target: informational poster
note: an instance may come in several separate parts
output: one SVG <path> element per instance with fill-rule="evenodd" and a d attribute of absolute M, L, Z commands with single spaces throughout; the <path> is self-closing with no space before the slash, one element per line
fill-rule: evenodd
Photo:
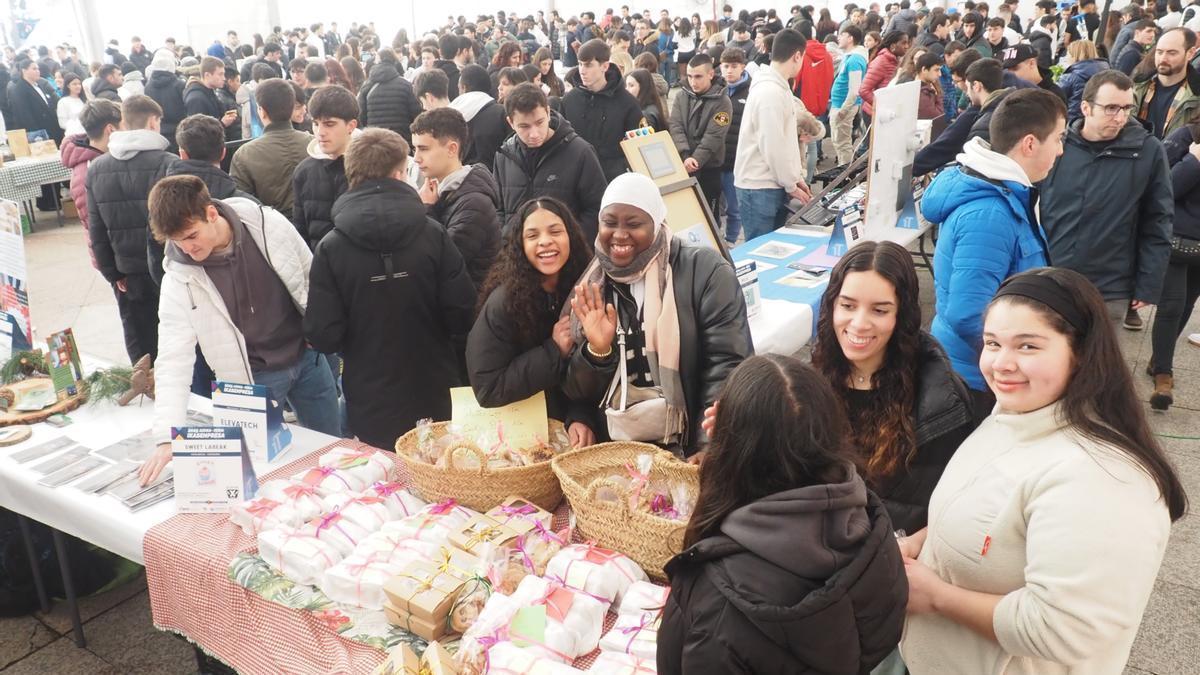
<path fill-rule="evenodd" d="M 450 389 L 452 400 L 452 420 L 459 428 L 462 435 L 471 440 L 483 437 L 502 441 L 514 448 L 531 448 L 548 441 L 548 418 L 544 392 L 539 392 L 528 399 L 497 408 L 484 408 L 479 405 L 471 387 L 460 387 Z"/>
<path fill-rule="evenodd" d="M 55 390 L 60 400 L 77 395 L 83 376 L 80 355 L 71 327 L 57 333 L 52 334 L 47 340 L 48 349 L 47 360 Z"/>
<path fill-rule="evenodd" d="M 176 505 L 180 513 L 213 513 L 228 512 L 232 506 L 253 497 L 257 490 L 257 482 L 240 427 L 179 427 L 171 430 Z"/>
<path fill-rule="evenodd" d="M 27 268 L 18 203 L 0 198 L 0 358 L 6 361 L 14 352 L 30 350 L 32 346 L 32 328 L 27 287 Z"/>
<path fill-rule="evenodd" d="M 213 422 L 215 426 L 243 428 L 247 446 L 254 461 L 260 464 L 270 462 L 290 446 L 292 434 L 283 422 L 281 406 L 270 398 L 267 386 L 216 381 L 212 383 Z"/>

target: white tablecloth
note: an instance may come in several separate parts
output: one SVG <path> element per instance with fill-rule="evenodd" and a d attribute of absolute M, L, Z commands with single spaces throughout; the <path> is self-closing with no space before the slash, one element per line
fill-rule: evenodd
<path fill-rule="evenodd" d="M 10 457 L 21 450 L 64 435 L 91 449 L 99 449 L 153 427 L 153 401 L 145 400 L 140 406 L 135 403 L 123 408 L 111 403 L 87 405 L 68 414 L 75 422 L 61 430 L 44 423 L 33 425 L 31 438 L 20 444 L 0 449 L 0 506 L 92 543 L 140 564 L 144 564 L 142 540 L 149 529 L 176 514 L 174 500 L 169 500 L 134 514 L 119 501 L 110 496 L 85 494 L 69 486 L 51 488 L 37 484 L 42 476 L 29 469 L 40 460 L 19 464 Z M 293 438 L 292 447 L 269 464 L 254 467 L 259 475 L 336 441 L 333 437 L 292 425 Z M 208 399 L 192 396 L 192 409 L 206 413 L 212 411 Z"/>
<path fill-rule="evenodd" d="M 793 357 L 812 337 L 814 308 L 808 304 L 796 303 L 775 299 L 762 299 L 760 314 L 750 318 L 750 328 L 756 355 L 770 353 Z"/>

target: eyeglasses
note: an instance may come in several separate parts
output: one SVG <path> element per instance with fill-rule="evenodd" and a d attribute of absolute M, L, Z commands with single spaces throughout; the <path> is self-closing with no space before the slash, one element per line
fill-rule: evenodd
<path fill-rule="evenodd" d="M 1115 117 L 1119 114 L 1125 116 L 1129 116 L 1132 112 L 1135 106 L 1133 105 L 1118 105 L 1114 104 L 1106 105 L 1098 105 L 1089 101 L 1093 108 L 1102 111 L 1105 116 L 1111 117 Z"/>

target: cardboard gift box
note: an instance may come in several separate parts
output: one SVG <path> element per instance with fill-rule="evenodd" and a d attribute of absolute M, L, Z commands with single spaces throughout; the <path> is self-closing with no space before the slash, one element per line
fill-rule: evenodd
<path fill-rule="evenodd" d="M 389 602 L 384 602 L 383 609 L 389 623 L 397 626 L 426 640 L 437 640 L 451 634 L 446 618 L 434 621 L 418 617 L 402 609 L 397 608 Z"/>
<path fill-rule="evenodd" d="M 417 618 L 428 622 L 445 624 L 452 606 L 464 584 L 464 580 L 430 563 L 418 563 L 410 566 L 407 571 L 393 578 L 384 585 L 384 592 L 388 599 L 388 604 Z"/>
<path fill-rule="evenodd" d="M 459 671 L 452 654 L 436 640 L 429 644 L 420 661 L 420 666 L 431 675 L 458 675 Z"/>
<path fill-rule="evenodd" d="M 452 531 L 449 537 L 450 543 L 466 552 L 477 554 L 482 550 L 483 544 L 490 542 L 498 548 L 506 548 L 512 545 L 519 535 L 516 531 L 497 522 L 488 516 L 481 514 L 474 517 L 464 525 Z"/>
<path fill-rule="evenodd" d="M 37 141 L 29 144 L 30 156 L 35 158 L 56 156 L 59 152 L 54 140 L 45 140 Z"/>
<path fill-rule="evenodd" d="M 486 515 L 498 523 L 521 535 L 528 533 L 539 525 L 548 532 L 552 525 L 553 515 L 521 497 L 509 497 L 503 504 L 488 511 Z"/>
<path fill-rule="evenodd" d="M 420 672 L 420 661 L 410 644 L 403 643 L 388 652 L 387 659 L 372 671 L 372 675 L 414 675 Z"/>

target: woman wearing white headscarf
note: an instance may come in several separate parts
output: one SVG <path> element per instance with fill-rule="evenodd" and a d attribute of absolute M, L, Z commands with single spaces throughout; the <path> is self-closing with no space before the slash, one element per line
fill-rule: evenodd
<path fill-rule="evenodd" d="M 704 409 L 716 399 L 726 375 L 753 353 L 744 298 L 731 266 L 713 249 L 689 246 L 673 238 L 666 224 L 667 208 L 655 183 L 647 176 L 628 172 L 613 179 L 602 198 L 595 257 L 578 282 L 570 308 L 576 344 L 563 389 L 569 398 L 601 406 L 606 414 L 608 435 L 615 440 L 636 440 L 657 443 L 687 457 L 700 451 L 705 440 L 700 427 Z"/>

